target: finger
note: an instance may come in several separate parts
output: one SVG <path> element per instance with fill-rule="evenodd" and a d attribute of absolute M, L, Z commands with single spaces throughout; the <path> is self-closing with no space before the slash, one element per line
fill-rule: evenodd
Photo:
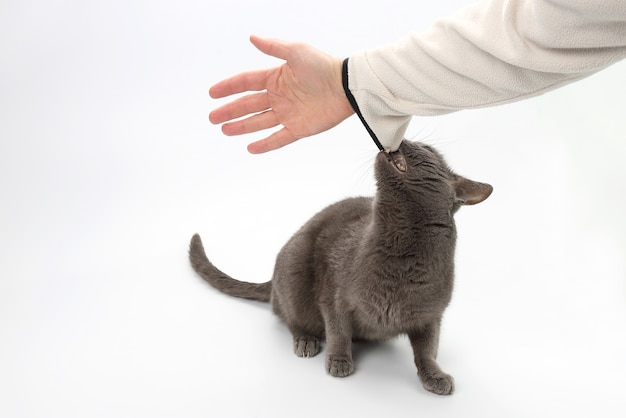
<path fill-rule="evenodd" d="M 222 127 L 222 131 L 225 135 L 232 136 L 255 132 L 277 126 L 279 122 L 272 110 L 257 114 L 243 120 L 231 123 L 225 124 Z"/>
<path fill-rule="evenodd" d="M 266 138 L 249 144 L 247 148 L 250 153 L 255 154 L 259 154 L 278 149 L 284 146 L 295 142 L 299 138 L 294 137 L 285 127 Z"/>
<path fill-rule="evenodd" d="M 292 43 L 276 39 L 262 38 L 251 34 L 250 38 L 250 42 L 258 49 L 262 52 L 266 54 L 280 59 L 287 60 L 291 57 L 292 53 Z"/>
<path fill-rule="evenodd" d="M 218 124 L 238 118 L 243 116 L 260 112 L 267 110 L 270 108 L 269 96 L 265 93 L 256 93 L 243 97 L 216 109 L 209 114 L 209 120 L 214 124 Z"/>
<path fill-rule="evenodd" d="M 223 80 L 212 86 L 209 90 L 209 96 L 216 99 L 231 95 L 248 91 L 260 91 L 266 89 L 266 81 L 270 70 L 264 69 L 266 70 L 260 70 L 245 72 Z"/>

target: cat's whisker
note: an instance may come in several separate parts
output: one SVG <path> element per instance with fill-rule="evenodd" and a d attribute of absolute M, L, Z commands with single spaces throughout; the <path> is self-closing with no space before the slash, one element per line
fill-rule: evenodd
<path fill-rule="evenodd" d="M 407 139 L 424 143 L 428 145 L 434 146 L 440 151 L 448 146 L 448 145 L 457 143 L 460 139 L 455 136 L 442 136 L 441 133 L 436 133 L 437 130 L 436 127 L 430 126 L 422 126 L 415 132 L 407 133 Z"/>
<path fill-rule="evenodd" d="M 367 186 L 371 185 L 375 182 L 374 177 L 374 172 L 373 163 L 378 151 L 367 150 L 362 150 L 358 151 L 356 160 L 360 162 L 356 166 L 358 167 L 357 170 L 358 175 L 356 181 L 356 185 L 358 189 L 363 189 Z"/>

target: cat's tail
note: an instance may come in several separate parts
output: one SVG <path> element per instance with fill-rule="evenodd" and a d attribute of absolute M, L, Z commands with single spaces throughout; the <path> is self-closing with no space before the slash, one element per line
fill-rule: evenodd
<path fill-rule="evenodd" d="M 207 257 L 201 240 L 199 235 L 195 234 L 191 239 L 189 251 L 189 257 L 191 264 L 196 272 L 213 287 L 226 294 L 237 297 L 256 300 L 266 302 L 270 302 L 271 288 L 271 281 L 259 284 L 239 281 L 231 277 L 224 273 L 212 264 Z"/>

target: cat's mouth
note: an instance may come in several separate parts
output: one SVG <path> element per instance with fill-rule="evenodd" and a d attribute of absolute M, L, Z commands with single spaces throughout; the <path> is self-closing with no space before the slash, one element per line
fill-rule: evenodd
<path fill-rule="evenodd" d="M 393 152 L 383 151 L 387 160 L 401 173 L 405 173 L 407 169 L 407 165 L 406 160 L 403 154 L 399 150 Z"/>

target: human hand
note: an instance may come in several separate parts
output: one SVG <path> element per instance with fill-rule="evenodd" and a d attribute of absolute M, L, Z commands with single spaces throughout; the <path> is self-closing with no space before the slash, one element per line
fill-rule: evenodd
<path fill-rule="evenodd" d="M 354 113 L 343 89 L 342 80 L 342 60 L 326 54 L 306 44 L 282 41 L 251 36 L 250 41 L 257 49 L 266 54 L 286 61 L 280 66 L 264 70 L 245 72 L 223 80 L 210 88 L 209 93 L 212 98 L 221 98 L 244 92 L 255 92 L 232 101 L 216 109 L 209 114 L 209 120 L 214 124 L 223 124 L 222 129 L 223 133 L 230 136 L 251 133 L 281 125 L 281 129 L 260 140 L 248 145 L 248 152 L 255 154 L 262 153 L 280 148 L 299 139 L 325 131 L 335 126 Z M 239 120 L 234 120 L 245 116 L 249 116 Z"/>

